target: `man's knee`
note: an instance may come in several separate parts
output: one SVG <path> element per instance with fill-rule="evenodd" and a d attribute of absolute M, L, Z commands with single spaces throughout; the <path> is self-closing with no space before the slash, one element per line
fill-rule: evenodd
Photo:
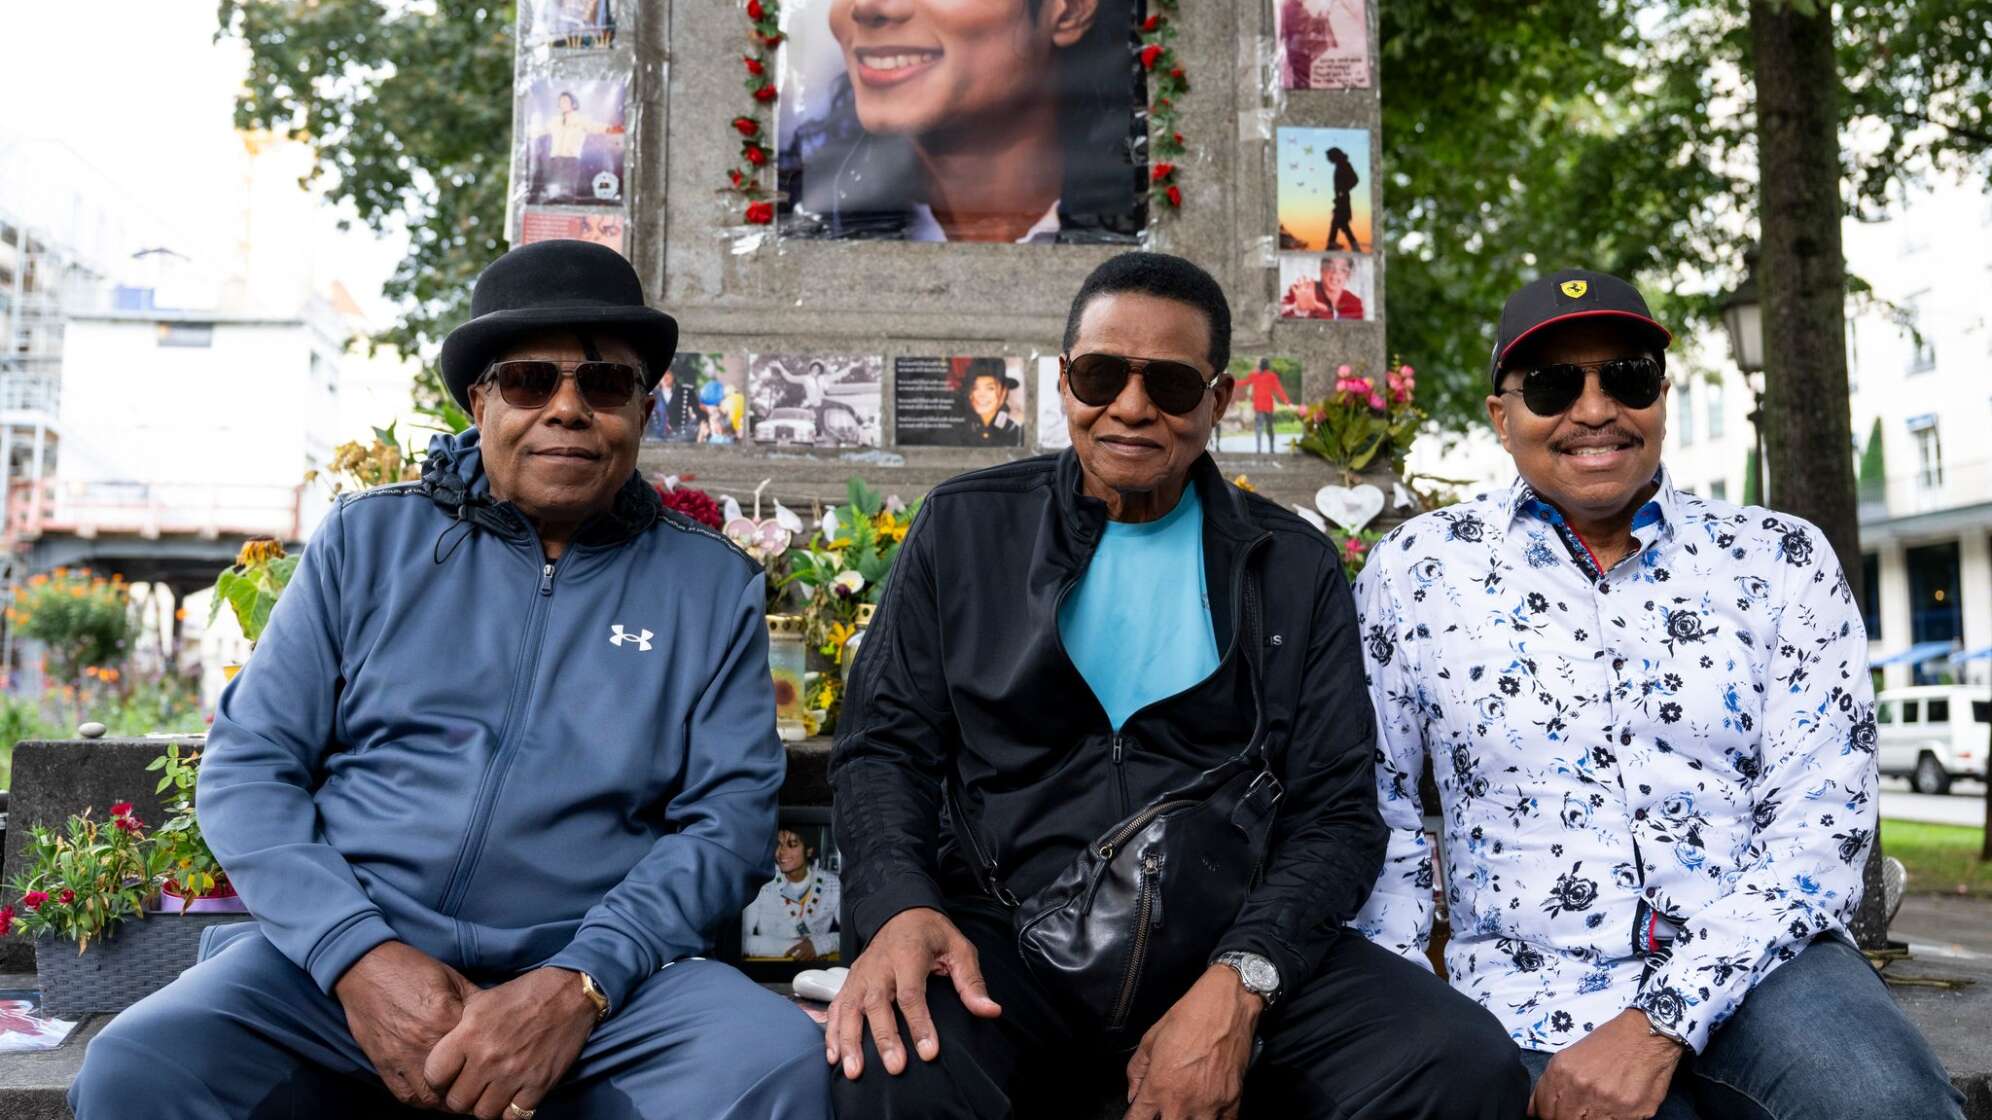
<path fill-rule="evenodd" d="M 180 1041 L 202 1037 L 204 1024 L 166 1007 L 147 1008 L 157 1000 L 144 1001 L 117 1017 L 89 1042 L 81 1069 L 71 1087 L 68 1100 L 78 1119 L 131 1116 L 133 1108 L 167 1099 L 191 1106 L 208 1095 L 200 1051 L 176 1045 Z"/>

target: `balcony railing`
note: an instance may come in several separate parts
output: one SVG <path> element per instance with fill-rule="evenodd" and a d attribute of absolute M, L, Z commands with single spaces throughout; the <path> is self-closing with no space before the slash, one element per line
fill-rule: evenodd
<path fill-rule="evenodd" d="M 58 416 L 60 408 L 60 375 L 52 370 L 8 369 L 0 372 L 0 412 L 40 412 L 52 417 Z"/>
<path fill-rule="evenodd" d="M 1992 502 L 1992 458 L 1973 461 L 1943 464 L 1940 471 L 1917 471 L 1889 476 L 1880 485 L 1862 484 L 1859 499 L 1869 512 L 1863 512 L 1864 520 L 1877 516 L 1898 517 Z"/>
<path fill-rule="evenodd" d="M 40 484 L 19 480 L 9 486 L 5 534 L 10 545 L 56 534 L 92 537 L 105 534 L 133 535 L 153 540 L 163 536 L 195 536 L 210 539 L 226 536 L 271 536 L 293 541 L 299 537 L 303 485 L 110 482 L 73 483 L 51 477 Z"/>

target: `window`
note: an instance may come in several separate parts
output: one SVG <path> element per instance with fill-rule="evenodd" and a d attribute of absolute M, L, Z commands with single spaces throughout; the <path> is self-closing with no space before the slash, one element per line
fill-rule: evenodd
<path fill-rule="evenodd" d="M 176 347 L 207 348 L 213 346 L 213 323 L 158 323 L 158 345 L 162 347 Z"/>
<path fill-rule="evenodd" d="M 1902 702 L 1902 724 L 1916 724 L 1920 722 L 1919 717 L 1920 702 L 1913 700 Z"/>
<path fill-rule="evenodd" d="M 1704 395 L 1706 404 L 1707 422 L 1706 426 L 1708 439 L 1719 440 L 1724 437 L 1726 428 L 1725 401 L 1724 385 L 1718 381 L 1713 381 L 1706 384 Z"/>
<path fill-rule="evenodd" d="M 1895 723 L 1895 715 L 1896 703 L 1891 701 L 1878 704 L 1876 710 L 1877 724 L 1888 725 Z"/>
<path fill-rule="evenodd" d="M 1992 701 L 1977 700 L 1971 702 L 1972 716 L 1972 721 L 1981 724 L 1992 723 Z"/>
<path fill-rule="evenodd" d="M 1695 420 L 1689 388 L 1685 383 L 1675 388 L 1675 413 L 1679 445 L 1685 447 L 1691 445 L 1695 439 Z"/>
<path fill-rule="evenodd" d="M 1936 358 L 1933 341 L 1920 330 L 1920 302 L 1924 293 L 1919 293 L 1904 299 L 1898 317 L 1898 322 L 1904 329 L 1910 344 L 1910 356 L 1906 372 L 1913 374 L 1927 372 L 1935 368 Z"/>
<path fill-rule="evenodd" d="M 1726 480 L 1717 479 L 1711 482 L 1709 486 L 1709 497 L 1715 500 L 1727 501 Z"/>
<path fill-rule="evenodd" d="M 1927 723 L 1934 724 L 1941 724 L 1950 722 L 1949 709 L 1949 701 L 1945 699 L 1932 699 L 1927 702 Z"/>
<path fill-rule="evenodd" d="M 1933 413 L 1909 419 L 1908 424 L 1916 449 L 1918 468 L 1917 481 L 1920 488 L 1930 490 L 1942 488 L 1944 481 L 1944 475 L 1941 443 L 1936 418 Z"/>

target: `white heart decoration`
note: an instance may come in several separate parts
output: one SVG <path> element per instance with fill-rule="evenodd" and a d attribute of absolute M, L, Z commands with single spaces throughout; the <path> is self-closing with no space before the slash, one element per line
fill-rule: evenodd
<path fill-rule="evenodd" d="M 1382 491 L 1374 485 L 1364 484 L 1352 488 L 1332 485 L 1321 488 L 1314 497 L 1316 506 L 1326 518 L 1349 533 L 1358 532 L 1384 510 L 1386 498 Z"/>
<path fill-rule="evenodd" d="M 1327 524 L 1322 515 L 1313 510 L 1295 503 L 1291 508 L 1318 531 L 1327 533 Z"/>

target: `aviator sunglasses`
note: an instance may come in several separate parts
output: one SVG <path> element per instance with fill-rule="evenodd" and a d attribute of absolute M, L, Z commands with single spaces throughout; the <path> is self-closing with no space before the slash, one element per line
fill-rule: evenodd
<path fill-rule="evenodd" d="M 1221 371 L 1207 378 L 1195 367 L 1183 362 L 1132 358 L 1100 353 L 1088 353 L 1075 356 L 1061 356 L 1061 364 L 1074 397 L 1089 407 L 1104 407 L 1119 397 L 1132 373 L 1141 374 L 1148 397 L 1162 411 L 1172 415 L 1185 415 L 1195 410 L 1206 392 L 1224 375 Z"/>
<path fill-rule="evenodd" d="M 1522 387 L 1499 390 L 1499 396 L 1519 392 L 1527 408 L 1537 416 L 1548 417 L 1560 415 L 1570 409 L 1583 394 L 1588 370 L 1597 370 L 1601 389 L 1624 407 L 1637 410 L 1651 407 L 1660 397 L 1664 372 L 1662 364 L 1647 355 L 1586 363 L 1558 363 L 1524 371 Z"/>
<path fill-rule="evenodd" d="M 637 394 L 641 378 L 637 370 L 626 363 L 599 360 L 559 361 L 540 359 L 519 359 L 493 363 L 483 380 L 495 384 L 500 395 L 509 406 L 524 409 L 542 408 L 551 401 L 564 377 L 571 374 L 583 399 L 592 410 L 614 410 L 627 405 Z"/>

